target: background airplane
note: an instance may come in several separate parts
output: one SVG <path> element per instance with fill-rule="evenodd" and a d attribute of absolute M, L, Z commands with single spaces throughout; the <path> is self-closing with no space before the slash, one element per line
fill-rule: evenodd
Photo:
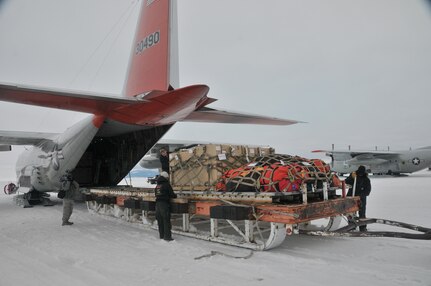
<path fill-rule="evenodd" d="M 323 150 L 316 150 L 312 152 L 326 152 L 327 156 L 331 157 L 331 168 L 332 170 L 341 174 L 349 173 L 355 171 L 360 165 L 364 165 L 369 173 L 378 174 L 398 175 L 406 173 L 412 173 L 427 168 L 431 165 L 431 146 L 411 150 L 397 151 L 355 151 L 351 150 L 347 151 Z"/>
<path fill-rule="evenodd" d="M 60 185 L 60 178 L 70 171 L 81 186 L 112 186 L 121 181 L 126 175 L 163 135 L 178 121 L 236 123 L 287 125 L 298 123 L 296 121 L 216 110 L 205 106 L 216 100 L 206 97 L 210 87 L 203 85 L 195 85 L 178 88 L 178 70 L 176 12 L 176 0 L 141 1 L 141 10 L 129 64 L 129 68 L 122 97 L 111 97 L 94 93 L 39 88 L 9 84 L 0 84 L 0 100 L 11 102 L 84 112 L 94 114 L 73 125 L 62 134 L 0 131 L 0 143 L 3 149 L 10 150 L 10 145 L 33 145 L 20 156 L 16 164 L 17 188 L 20 192 L 29 192 L 23 199 L 43 200 L 43 192 L 59 191 Z"/>

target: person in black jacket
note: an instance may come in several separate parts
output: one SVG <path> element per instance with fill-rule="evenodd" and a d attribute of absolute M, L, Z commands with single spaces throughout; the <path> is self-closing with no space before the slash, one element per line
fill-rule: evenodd
<path fill-rule="evenodd" d="M 367 197 L 371 191 L 371 185 L 370 180 L 367 175 L 365 167 L 361 165 L 358 167 L 357 171 L 350 174 L 348 178 L 346 178 L 345 183 L 351 186 L 349 189 L 347 196 L 353 196 L 353 190 L 354 192 L 354 196 L 359 196 L 360 200 L 359 219 L 366 218 L 366 211 Z M 361 231 L 366 231 L 366 225 L 359 227 Z M 355 178 L 356 180 L 356 186 L 355 183 Z"/>
<path fill-rule="evenodd" d="M 161 172 L 157 180 L 157 185 L 155 189 L 156 203 L 156 217 L 158 224 L 160 239 L 165 239 L 163 240 L 169 241 L 173 240 L 171 232 L 171 223 L 170 200 L 171 198 L 175 198 L 177 197 L 172 188 L 169 182 L 169 174 L 166 172 Z"/>
<path fill-rule="evenodd" d="M 163 148 L 161 148 L 160 151 L 160 156 L 159 158 L 161 165 L 162 172 L 167 172 L 168 174 L 170 173 L 169 164 L 169 155 L 167 149 Z"/>

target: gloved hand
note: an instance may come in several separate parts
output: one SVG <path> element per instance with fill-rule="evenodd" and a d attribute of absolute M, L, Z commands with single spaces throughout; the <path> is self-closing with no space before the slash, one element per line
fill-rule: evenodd
<path fill-rule="evenodd" d="M 356 172 L 352 172 L 351 176 L 353 177 L 351 178 L 356 178 Z"/>

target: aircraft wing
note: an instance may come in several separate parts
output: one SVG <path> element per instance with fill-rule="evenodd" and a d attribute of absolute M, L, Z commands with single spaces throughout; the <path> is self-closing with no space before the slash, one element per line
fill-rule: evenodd
<path fill-rule="evenodd" d="M 7 145 L 36 145 L 43 140 L 52 139 L 59 134 L 53 133 L 32 132 L 14 131 L 0 131 L 0 144 L 4 146 Z"/>
<path fill-rule="evenodd" d="M 389 160 L 401 154 L 397 152 L 387 151 L 346 151 L 324 150 L 315 150 L 311 152 L 325 152 L 327 156 L 333 157 L 335 160 L 340 159 L 338 160 L 354 159 L 357 161 L 367 161 L 376 159 L 383 160 Z"/>
<path fill-rule="evenodd" d="M 181 121 L 194 122 L 213 122 L 222 123 L 251 124 L 274 125 L 289 125 L 299 123 L 301 122 L 299 121 L 285 119 L 281 119 L 273 117 L 269 117 L 257 115 L 226 111 L 221 110 L 217 110 L 210 108 L 205 107 L 191 113 L 191 114 Z"/>
<path fill-rule="evenodd" d="M 415 149 L 418 150 L 424 150 L 431 149 L 431 146 L 425 146 L 427 147 L 422 147 Z"/>

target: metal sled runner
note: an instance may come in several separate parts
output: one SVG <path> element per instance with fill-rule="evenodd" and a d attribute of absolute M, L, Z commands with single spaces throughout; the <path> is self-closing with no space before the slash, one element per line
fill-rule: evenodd
<path fill-rule="evenodd" d="M 284 240 L 286 236 L 299 233 L 299 230 L 330 231 L 339 227 L 341 216 L 355 213 L 358 209 L 358 198 L 336 196 L 336 189 L 328 188 L 326 184 L 319 190 L 308 191 L 305 183 L 300 192 L 290 193 L 238 193 L 191 191 L 185 191 L 177 192 L 178 198 L 171 200 L 173 233 L 205 240 L 257 250 L 266 250 L 279 246 Z M 90 212 L 116 217 L 125 221 L 139 223 L 147 228 L 156 229 L 158 224 L 154 222 L 155 198 L 153 189 L 149 189 L 126 187 L 105 188 L 91 189 L 87 197 L 87 205 Z"/>

